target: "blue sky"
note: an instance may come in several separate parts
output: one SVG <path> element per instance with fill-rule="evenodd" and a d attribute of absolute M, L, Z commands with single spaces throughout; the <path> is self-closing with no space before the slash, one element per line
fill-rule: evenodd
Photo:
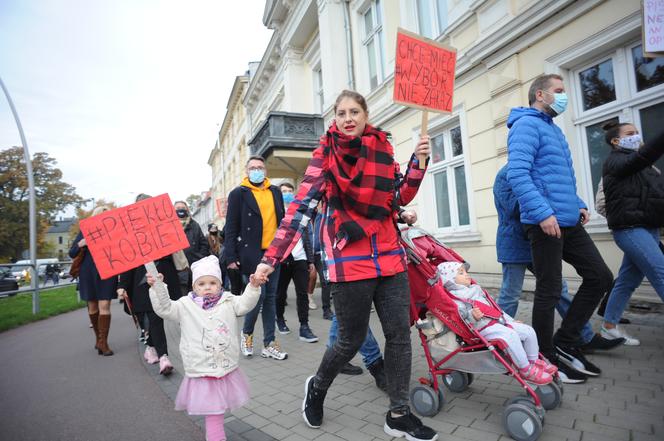
<path fill-rule="evenodd" d="M 250 61 L 260 61 L 272 33 L 261 24 L 265 2 L 261 0 L 223 1 L 219 0 L 163 1 L 149 0 L 0 0 L 0 74 L 11 95 L 20 117 L 31 153 L 43 151 L 56 158 L 67 182 L 75 186 L 82 197 L 112 200 L 122 205 L 130 203 L 137 193 L 169 193 L 174 200 L 209 189 L 212 174 L 207 160 L 224 117 L 226 104 L 235 76 L 244 74 Z M 0 149 L 21 144 L 18 132 L 4 96 L 0 94 Z"/>

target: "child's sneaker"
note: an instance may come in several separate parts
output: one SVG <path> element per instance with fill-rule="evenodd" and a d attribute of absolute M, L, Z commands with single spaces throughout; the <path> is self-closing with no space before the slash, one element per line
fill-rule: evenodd
<path fill-rule="evenodd" d="M 155 364 L 160 361 L 157 353 L 154 347 L 150 346 L 147 346 L 144 353 L 144 358 L 148 364 Z"/>
<path fill-rule="evenodd" d="M 253 354 L 253 334 L 248 334 L 242 333 L 241 342 L 241 348 L 242 354 L 246 357 L 251 357 Z"/>
<path fill-rule="evenodd" d="M 547 373 L 553 376 L 554 374 L 558 372 L 558 367 L 554 365 L 543 359 L 538 359 L 534 361 L 535 365 L 540 367 L 542 369 Z"/>
<path fill-rule="evenodd" d="M 391 412 L 387 411 L 386 421 L 384 425 L 384 432 L 388 435 L 394 437 L 403 437 L 405 436 L 408 441 L 434 441 L 438 439 L 438 434 L 432 429 L 422 424 L 421 420 L 414 415 L 409 411 L 405 414 L 395 418 L 391 416 Z"/>
<path fill-rule="evenodd" d="M 167 355 L 163 354 L 159 360 L 160 370 L 160 374 L 166 376 L 170 375 L 174 369 Z"/>
<path fill-rule="evenodd" d="M 262 349 L 261 356 L 264 358 L 273 358 L 277 360 L 285 360 L 288 356 L 287 352 L 282 352 L 279 345 L 276 341 L 272 341 L 268 346 L 266 346 Z"/>
<path fill-rule="evenodd" d="M 614 328 L 606 328 L 603 324 L 600 331 L 602 337 L 610 340 L 613 339 L 625 338 L 624 345 L 631 346 L 636 346 L 640 345 L 640 341 L 637 339 L 630 336 L 625 332 L 617 326 Z"/>
<path fill-rule="evenodd" d="M 523 380 L 538 385 L 543 385 L 551 383 L 553 381 L 553 377 L 535 364 L 531 364 L 527 367 L 519 370 L 520 373 Z"/>

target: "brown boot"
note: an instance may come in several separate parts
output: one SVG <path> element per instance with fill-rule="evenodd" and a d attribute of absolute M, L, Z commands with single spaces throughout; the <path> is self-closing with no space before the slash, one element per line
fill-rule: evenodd
<path fill-rule="evenodd" d="M 99 335 L 99 342 L 98 347 L 100 355 L 109 356 L 114 355 L 113 351 L 109 348 L 107 340 L 110 327 L 111 317 L 110 315 L 99 315 L 98 321 Z"/>
<path fill-rule="evenodd" d="M 99 333 L 98 322 L 99 314 L 98 312 L 93 314 L 89 314 L 90 321 L 95 334 L 95 344 L 94 349 L 96 349 L 100 355 L 102 353 L 99 349 Z"/>

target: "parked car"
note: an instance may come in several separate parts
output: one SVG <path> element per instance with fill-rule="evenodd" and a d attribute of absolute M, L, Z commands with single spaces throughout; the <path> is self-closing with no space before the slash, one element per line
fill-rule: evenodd
<path fill-rule="evenodd" d="M 11 271 L 14 277 L 16 277 L 19 282 L 28 284 L 30 280 L 29 270 L 31 261 L 29 260 L 20 260 L 14 263 Z M 37 272 L 39 280 L 44 280 L 46 271 L 47 264 L 58 264 L 58 258 L 42 258 L 36 260 L 37 268 Z"/>
<path fill-rule="evenodd" d="M 18 282 L 16 278 L 12 274 L 11 268 L 7 267 L 0 267 L 0 292 L 14 291 L 19 289 Z"/>

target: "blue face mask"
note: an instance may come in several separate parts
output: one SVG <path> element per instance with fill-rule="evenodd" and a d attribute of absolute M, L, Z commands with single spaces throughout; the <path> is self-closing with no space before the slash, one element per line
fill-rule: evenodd
<path fill-rule="evenodd" d="M 265 179 L 265 170 L 253 169 L 249 171 L 248 176 L 250 182 L 254 184 L 261 184 Z"/>
<path fill-rule="evenodd" d="M 283 200 L 285 205 L 288 206 L 294 199 L 294 194 L 292 193 L 284 193 L 283 196 Z"/>
<path fill-rule="evenodd" d="M 620 147 L 632 150 L 638 150 L 641 144 L 642 139 L 640 134 L 637 134 L 629 136 L 620 139 L 618 144 Z"/>
<path fill-rule="evenodd" d="M 568 102 L 568 98 L 566 93 L 552 93 L 545 91 L 544 92 L 554 96 L 554 102 L 548 105 L 551 110 L 552 110 L 558 115 L 562 114 L 566 109 Z"/>

